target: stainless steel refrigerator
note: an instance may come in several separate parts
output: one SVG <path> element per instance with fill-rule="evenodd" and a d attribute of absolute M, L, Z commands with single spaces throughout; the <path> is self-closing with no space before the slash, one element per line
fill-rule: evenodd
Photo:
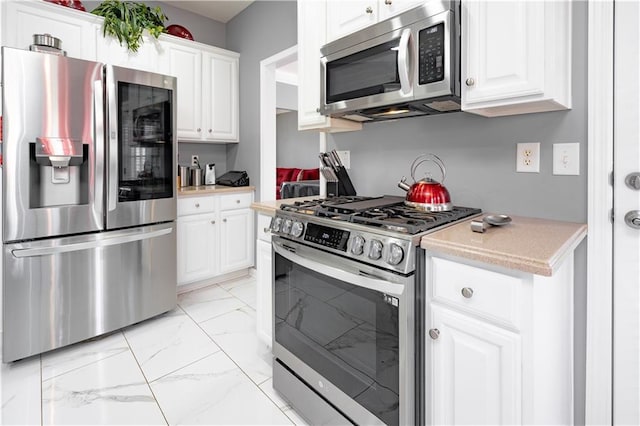
<path fill-rule="evenodd" d="M 3 209 L 3 362 L 10 362 L 115 330 L 170 310 L 176 305 L 176 172 L 176 78 L 96 63 L 52 54 L 3 47 L 2 52 L 3 102 Z"/>

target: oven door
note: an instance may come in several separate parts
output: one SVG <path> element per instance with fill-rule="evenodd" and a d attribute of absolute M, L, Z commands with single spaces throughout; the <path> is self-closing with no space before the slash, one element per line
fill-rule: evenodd
<path fill-rule="evenodd" d="M 357 424 L 413 424 L 414 411 L 414 275 L 406 276 L 388 272 L 274 236 L 274 331 L 273 352 L 276 359 L 304 381 L 306 385 Z M 288 389 L 278 389 L 277 383 L 275 388 L 286 396 Z M 304 406 L 298 408 L 305 414 Z"/>

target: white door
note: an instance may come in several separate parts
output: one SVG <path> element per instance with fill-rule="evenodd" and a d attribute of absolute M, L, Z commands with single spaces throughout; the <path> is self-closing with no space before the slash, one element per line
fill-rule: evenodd
<path fill-rule="evenodd" d="M 637 77 L 640 70 L 640 2 L 615 1 L 615 62 L 614 173 L 615 177 L 614 192 L 614 255 L 613 362 L 613 424 L 640 424 L 640 230 L 625 223 L 625 217 L 629 212 L 640 211 L 640 190 L 631 188 L 624 183 L 628 175 L 640 172 L 640 82 Z"/>
<path fill-rule="evenodd" d="M 331 0 L 326 3 L 327 29 L 327 42 L 330 42 L 374 23 L 378 22 L 378 4 L 377 0 L 343 0 L 339 1 Z"/>
<path fill-rule="evenodd" d="M 179 217 L 177 221 L 177 272 L 179 285 L 193 282 L 213 277 L 216 273 L 215 256 L 217 234 L 216 229 L 216 213 L 202 214 Z"/>
<path fill-rule="evenodd" d="M 430 361 L 427 380 L 432 382 L 426 408 L 428 424 L 439 425 L 510 425 L 521 424 L 521 401 L 522 397 L 520 335 L 488 324 L 452 310 L 432 305 L 431 318 L 432 328 L 426 337 L 427 345 L 427 357 Z"/>
<path fill-rule="evenodd" d="M 203 118 L 205 126 L 203 131 L 206 139 L 220 141 L 227 141 L 231 142 L 238 141 L 238 66 L 239 58 L 210 53 L 203 53 L 203 113 L 208 115 Z"/>

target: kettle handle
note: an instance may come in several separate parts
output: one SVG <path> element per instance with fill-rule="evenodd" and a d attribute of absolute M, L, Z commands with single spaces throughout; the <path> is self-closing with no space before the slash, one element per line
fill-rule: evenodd
<path fill-rule="evenodd" d="M 411 175 L 415 183 L 417 181 L 415 175 L 416 170 L 419 165 L 425 162 L 432 162 L 436 164 L 439 168 L 442 174 L 442 179 L 439 183 L 443 183 L 446 177 L 446 169 L 443 162 L 437 155 L 430 153 L 424 154 L 417 157 L 412 164 L 411 169 Z"/>

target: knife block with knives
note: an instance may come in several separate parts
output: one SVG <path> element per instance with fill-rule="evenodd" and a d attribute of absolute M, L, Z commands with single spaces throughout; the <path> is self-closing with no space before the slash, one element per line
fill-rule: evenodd
<path fill-rule="evenodd" d="M 322 164 L 321 171 L 327 182 L 327 196 L 336 196 L 343 195 L 352 196 L 356 195 L 356 191 L 344 166 L 336 150 L 331 150 L 333 151 L 318 154 Z"/>

